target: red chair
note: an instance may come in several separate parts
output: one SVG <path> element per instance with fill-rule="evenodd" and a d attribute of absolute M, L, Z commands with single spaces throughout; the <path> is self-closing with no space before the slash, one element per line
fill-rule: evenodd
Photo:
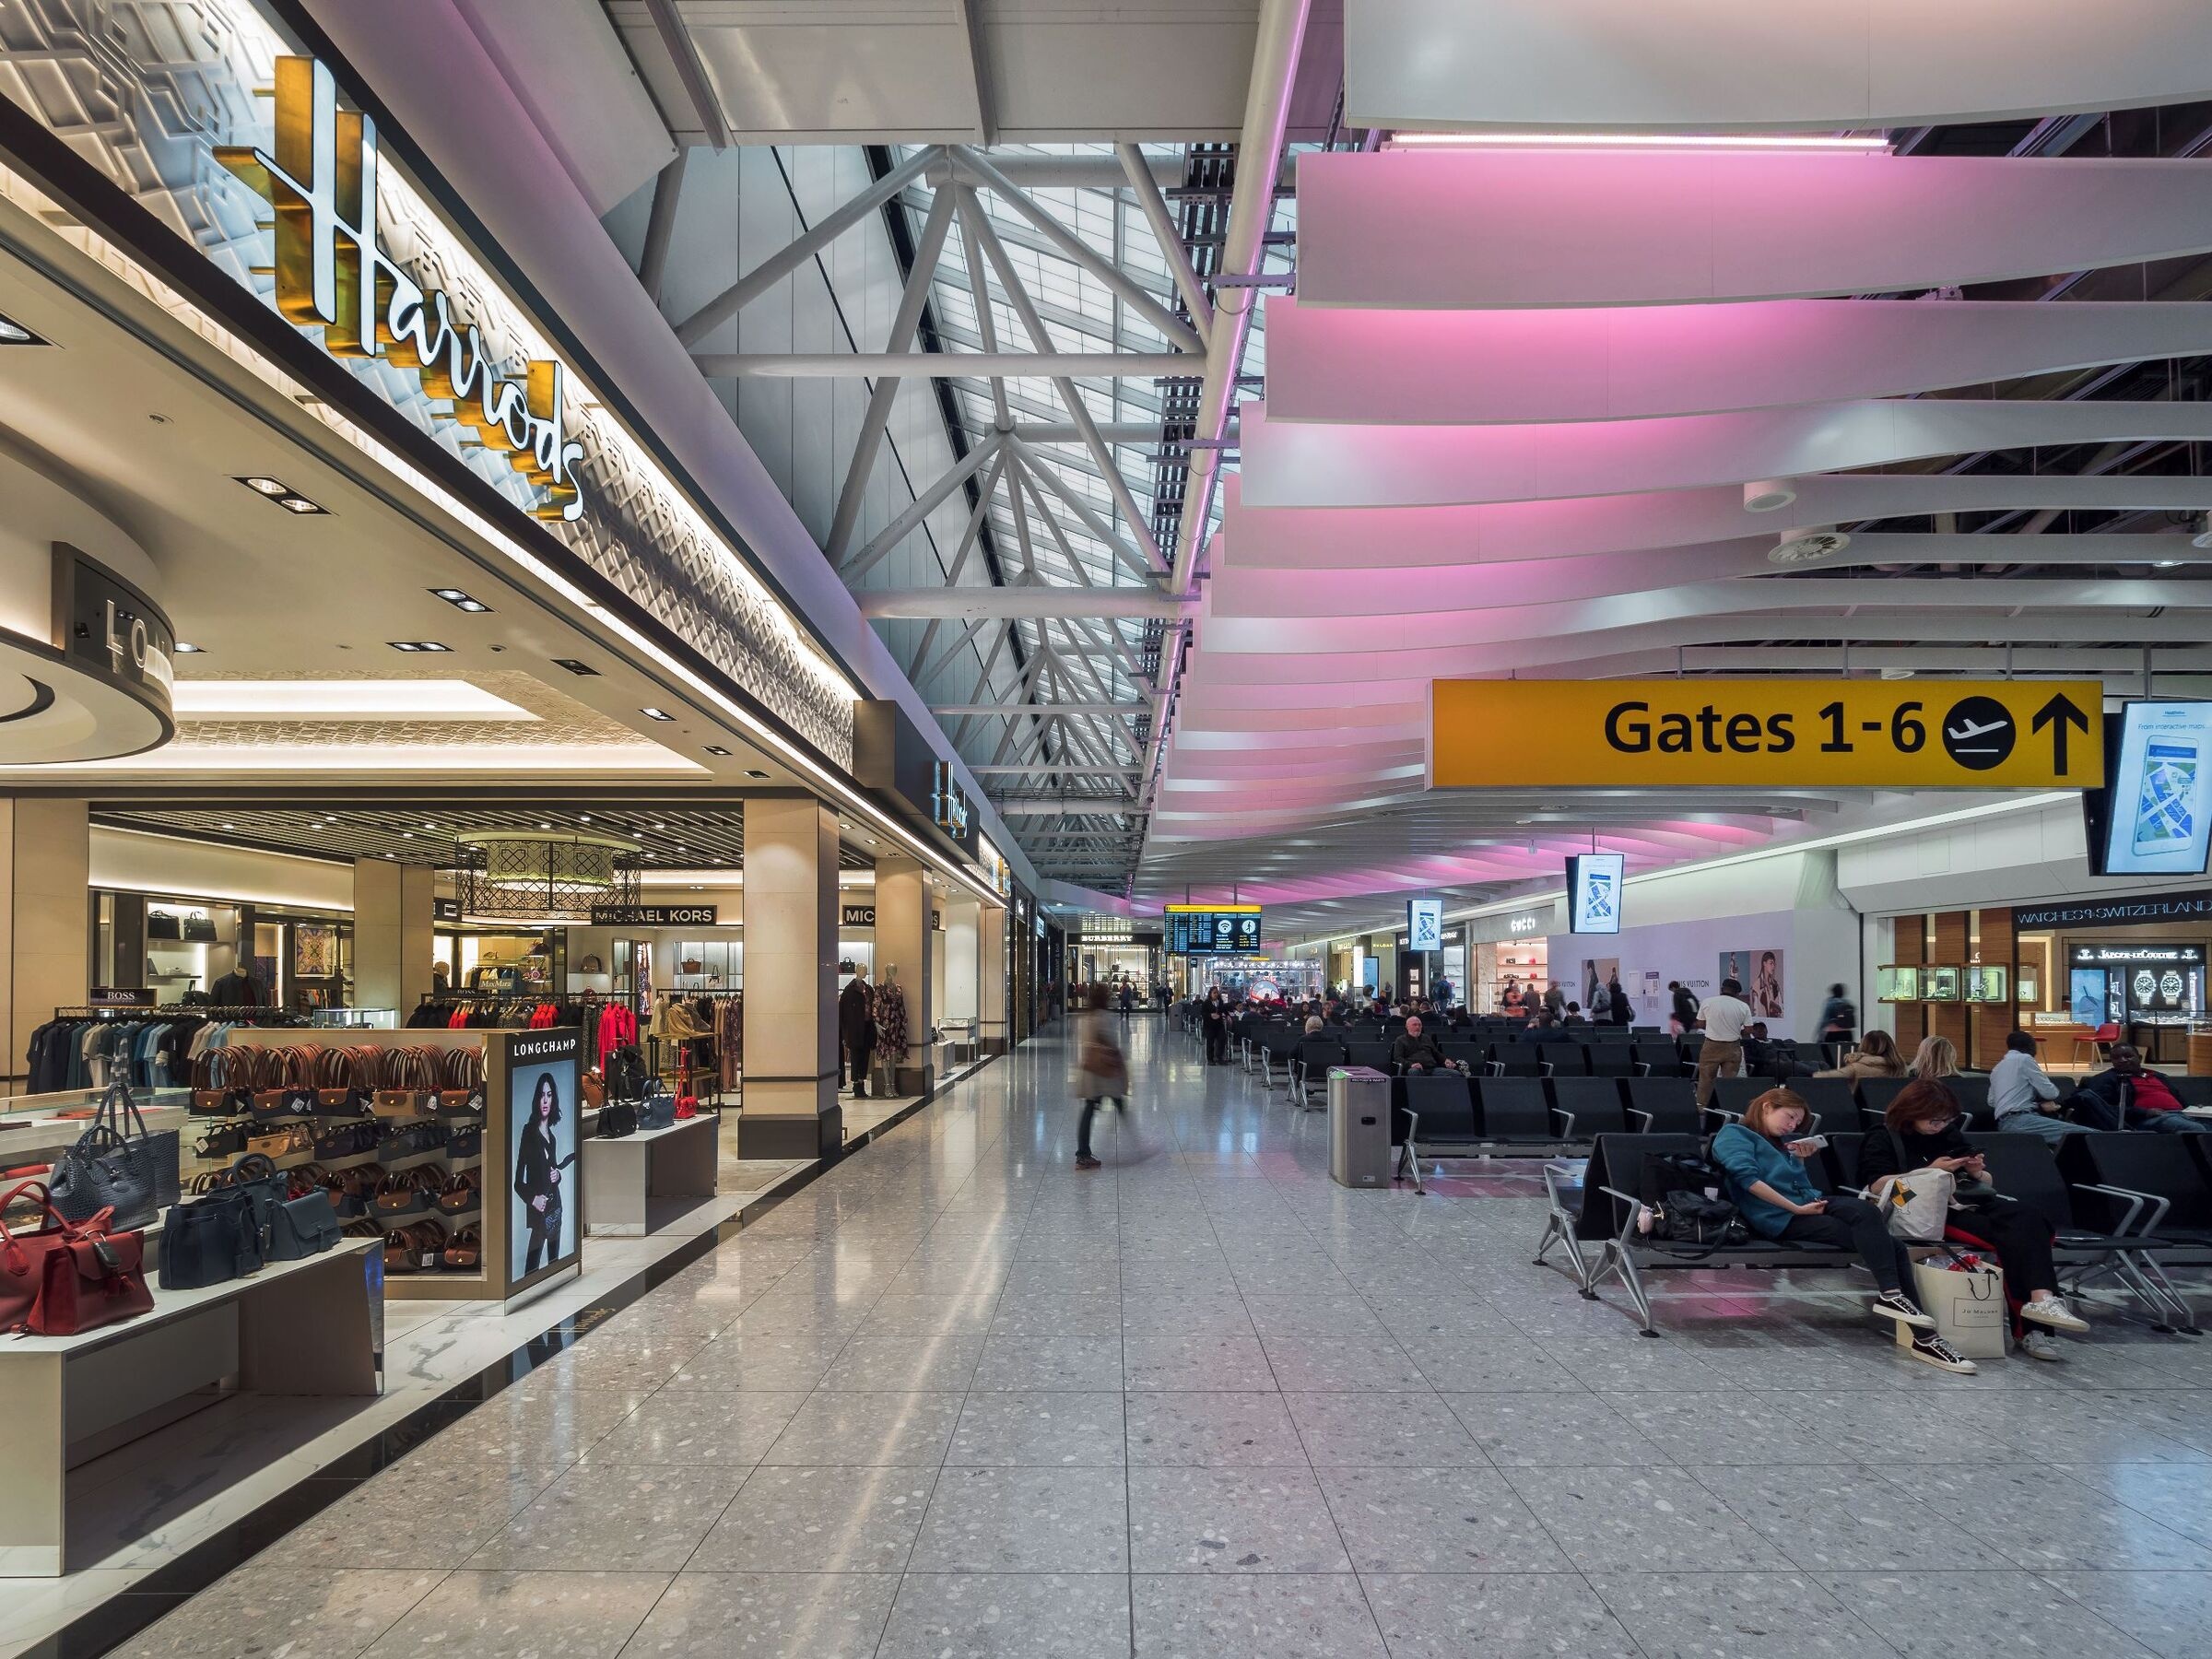
<path fill-rule="evenodd" d="M 2075 1058 L 2079 1059 L 2079 1050 L 2085 1041 L 2091 1047 L 2093 1059 L 2110 1062 L 2110 1047 L 2120 1040 L 2120 1029 L 2116 1023 L 2108 1022 L 2099 1026 L 2087 1039 L 2077 1036 L 2074 1042 Z"/>

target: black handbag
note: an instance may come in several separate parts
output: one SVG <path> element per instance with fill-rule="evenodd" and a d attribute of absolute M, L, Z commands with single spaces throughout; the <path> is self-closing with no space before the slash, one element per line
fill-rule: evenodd
<path fill-rule="evenodd" d="M 180 918 L 173 912 L 149 911 L 146 916 L 144 938 L 148 942 L 180 941 L 182 936 Z"/>
<path fill-rule="evenodd" d="M 242 1124 L 225 1123 L 209 1129 L 195 1146 L 195 1156 L 204 1160 L 229 1159 L 247 1149 L 248 1131 Z"/>
<path fill-rule="evenodd" d="M 638 1108 L 633 1104 L 610 1100 L 601 1110 L 596 1124 L 595 1137 L 607 1139 L 627 1137 L 639 1132 Z"/>
<path fill-rule="evenodd" d="M 261 1230 L 256 1226 L 251 1196 L 236 1188 L 222 1188 L 171 1209 L 160 1235 L 157 1284 L 164 1290 L 198 1289 L 223 1283 L 257 1272 L 264 1265 Z"/>
<path fill-rule="evenodd" d="M 52 1204 L 67 1221 L 85 1221 L 103 1209 L 113 1209 L 109 1230 L 120 1232 L 144 1229 L 153 1223 L 160 1207 L 175 1204 L 179 1195 L 180 1135 L 176 1130 L 150 1134 L 125 1084 L 119 1079 L 104 1094 L 98 1117 L 53 1166 L 49 1181 Z"/>
<path fill-rule="evenodd" d="M 341 1234 L 339 1219 L 327 1192 L 319 1189 L 301 1197 L 281 1200 L 270 1215 L 265 1247 L 265 1259 L 270 1262 L 291 1262 L 327 1251 L 335 1245 Z"/>
<path fill-rule="evenodd" d="M 665 1092 L 655 1092 L 647 1097 L 637 1112 L 638 1127 L 641 1130 L 653 1130 L 672 1127 L 676 1122 L 677 1103 L 674 1095 Z"/>

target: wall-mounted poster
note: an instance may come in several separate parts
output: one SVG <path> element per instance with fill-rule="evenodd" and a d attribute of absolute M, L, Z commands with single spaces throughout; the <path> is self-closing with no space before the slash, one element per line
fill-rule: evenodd
<path fill-rule="evenodd" d="M 508 1054 L 509 1134 L 511 1137 L 512 1204 L 508 1241 L 510 1295 L 579 1258 L 581 1232 L 581 1171 L 577 1169 L 579 1144 L 579 1032 L 565 1030 L 511 1038 Z"/>
<path fill-rule="evenodd" d="M 1601 1022 L 1609 1009 L 1608 983 L 1618 975 L 1618 958 L 1610 957 L 1599 959 L 1583 959 L 1580 965 L 1579 990 L 1572 994 L 1573 998 L 1581 1003 L 1584 1014 L 1594 1020 Z"/>
<path fill-rule="evenodd" d="M 1722 952 L 1719 960 L 1720 979 L 1735 979 L 1743 988 L 1743 996 L 1757 1018 L 1767 1021 L 1785 1018 L 1783 966 L 1784 952 L 1775 949 Z"/>

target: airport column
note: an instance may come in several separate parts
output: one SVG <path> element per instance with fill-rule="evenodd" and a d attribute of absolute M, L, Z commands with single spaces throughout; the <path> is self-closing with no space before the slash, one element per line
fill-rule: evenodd
<path fill-rule="evenodd" d="M 980 912 L 978 921 L 978 1038 L 982 1054 L 1000 1054 L 1007 1051 L 1008 1025 L 1007 938 L 1011 911 L 984 905 Z"/>
<path fill-rule="evenodd" d="M 4 1077 L 18 1087 L 27 1075 L 26 1049 L 32 1030 L 52 1018 L 56 1007 L 86 1003 L 89 965 L 89 831 L 87 802 L 81 799 L 16 798 L 0 803 L 0 1005 L 7 1013 Z"/>
<path fill-rule="evenodd" d="M 383 859 L 358 859 L 354 870 L 355 1005 L 363 1008 L 396 1008 L 403 1021 L 435 986 L 431 971 L 435 949 L 434 871 L 428 866 L 405 865 Z"/>
<path fill-rule="evenodd" d="M 837 818 L 820 803 L 808 797 L 751 797 L 745 802 L 743 900 L 745 974 L 743 1108 L 738 1125 L 738 1155 L 744 1159 L 813 1159 L 835 1150 L 843 1143 L 842 1114 L 838 1100 L 836 986 L 839 856 Z"/>
<path fill-rule="evenodd" d="M 928 1034 L 935 1010 L 932 993 L 931 895 L 920 862 L 902 856 L 879 859 L 876 872 L 875 957 L 878 986 L 896 983 L 902 992 L 906 1015 L 906 1042 L 899 1053 L 878 1051 L 878 1058 L 887 1070 L 897 1069 L 891 1084 L 894 1095 L 924 1093 L 932 1084 Z"/>

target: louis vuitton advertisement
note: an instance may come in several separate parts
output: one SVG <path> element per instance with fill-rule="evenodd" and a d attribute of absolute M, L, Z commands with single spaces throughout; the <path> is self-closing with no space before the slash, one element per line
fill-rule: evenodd
<path fill-rule="evenodd" d="M 582 1177 L 578 1168 L 580 1035 L 574 1030 L 512 1037 L 509 1043 L 507 1075 L 512 1200 L 508 1240 L 510 1295 L 577 1261 L 580 1252 Z"/>

